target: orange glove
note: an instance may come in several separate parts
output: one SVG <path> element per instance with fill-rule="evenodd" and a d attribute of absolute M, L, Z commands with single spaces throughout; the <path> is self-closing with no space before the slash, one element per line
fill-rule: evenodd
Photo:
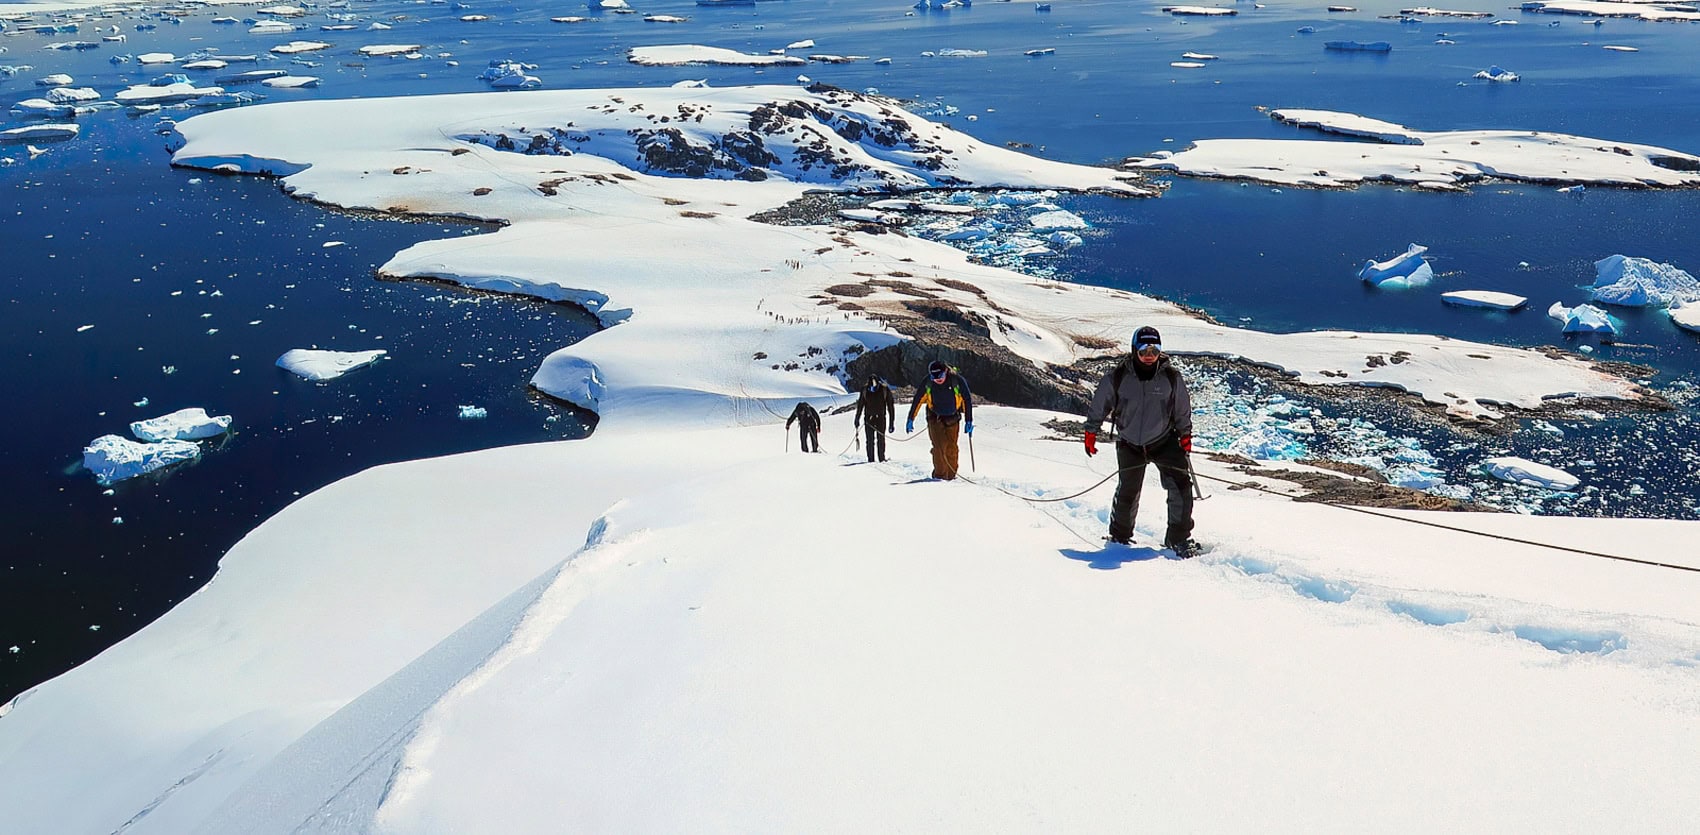
<path fill-rule="evenodd" d="M 1086 453 L 1089 457 L 1095 455 L 1097 451 L 1096 445 L 1097 441 L 1096 433 L 1092 431 L 1086 431 L 1084 438 L 1084 444 Z"/>
<path fill-rule="evenodd" d="M 1182 450 L 1187 453 L 1191 452 L 1193 447 L 1191 434 L 1181 435 L 1179 439 L 1179 444 Z"/>

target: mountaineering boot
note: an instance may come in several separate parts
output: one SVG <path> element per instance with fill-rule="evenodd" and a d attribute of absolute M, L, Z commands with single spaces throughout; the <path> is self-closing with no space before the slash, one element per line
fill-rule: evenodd
<path fill-rule="evenodd" d="M 1195 540 L 1189 538 L 1182 541 L 1164 544 L 1164 548 L 1172 550 L 1178 559 L 1190 559 L 1202 552 L 1202 546 Z"/>

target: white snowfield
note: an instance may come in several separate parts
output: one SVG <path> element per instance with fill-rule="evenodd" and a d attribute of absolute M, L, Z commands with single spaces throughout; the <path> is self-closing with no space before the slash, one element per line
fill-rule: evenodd
<path fill-rule="evenodd" d="M 263 524 L 229 552 L 213 584 L 102 656 L 22 697 L 0 720 L 0 803 L 11 831 L 125 833 L 704 831 L 1113 831 L 1135 822 L 1154 831 L 1677 831 L 1700 814 L 1700 772 L 1686 767 L 1700 743 L 1700 576 L 1491 540 L 1206 484 L 1199 529 L 1216 550 L 1190 563 L 1165 560 L 1147 548 L 1100 549 L 1109 488 L 1043 509 L 1003 495 L 1072 494 L 1109 471 L 1071 443 L 1040 440 L 1045 412 L 977 409 L 978 484 L 906 483 L 927 470 L 923 445 L 894 443 L 891 464 L 844 466 L 861 455 L 786 455 L 776 419 L 759 426 L 604 436 L 377 467 L 307 496 Z M 1696 565 L 1693 522 L 1400 512 L 1391 514 L 1590 550 Z M 848 416 L 825 419 L 829 454 L 850 442 Z M 878 537 L 844 536 L 843 519 L 871 520 Z M 1240 478 L 1201 458 L 1200 472 Z M 1160 535 L 1147 515 L 1139 539 Z"/>
<path fill-rule="evenodd" d="M 1649 21 L 1676 22 L 1700 22 L 1700 11 L 1692 4 L 1653 2 L 1634 2 L 1626 0 L 1551 0 L 1547 2 L 1522 4 L 1526 8 L 1534 6 L 1531 10 L 1546 13 L 1599 17 L 1636 18 Z"/>
<path fill-rule="evenodd" d="M 389 276 L 443 278 L 472 287 L 577 303 L 596 313 L 608 329 L 548 357 L 532 381 L 539 389 L 600 413 L 599 433 L 692 420 L 714 426 L 745 419 L 762 404 L 786 412 L 797 398 L 842 395 L 843 383 L 826 369 L 901 338 L 869 314 L 909 316 L 905 284 L 987 318 L 994 341 L 1037 363 L 1065 364 L 1104 353 L 1077 340 L 1124 342 L 1140 324 L 1154 324 L 1176 352 L 1242 357 L 1320 384 L 1351 382 L 1413 391 L 1463 418 L 1497 418 L 1500 403 L 1532 409 L 1564 395 L 1638 398 L 1634 384 L 1573 359 L 1424 335 L 1329 332 L 1282 335 L 1230 328 L 1201 320 L 1168 303 L 1131 293 L 1039 280 L 970 261 L 966 253 L 921 239 L 821 227 L 783 227 L 749 221 L 747 215 L 786 204 L 809 188 L 840 184 L 899 191 L 949 185 L 1154 193 L 1113 170 L 1045 161 L 981 142 L 903 111 L 887 99 L 843 92 L 819 93 L 788 87 L 668 88 L 287 103 L 218 112 L 184 122 L 175 164 L 287 175 L 284 188 L 299 196 L 352 208 L 468 216 L 510 222 L 495 233 L 424 242 L 401 252 L 380 269 Z M 858 285 L 857 311 L 826 303 L 839 285 Z M 692 345 L 692 363 L 654 351 L 655 345 Z M 500 147 L 542 150 L 523 155 Z"/>
<path fill-rule="evenodd" d="M 1380 140 L 1381 144 L 1315 139 L 1203 139 L 1180 151 L 1130 159 L 1126 165 L 1141 170 L 1169 170 L 1191 176 L 1251 180 L 1291 186 L 1346 187 L 1377 181 L 1453 190 L 1484 180 L 1639 187 L 1700 187 L 1700 157 L 1671 149 L 1542 131 L 1510 130 L 1424 131 L 1348 113 L 1289 109 L 1269 111 L 1274 119 L 1321 132 Z"/>

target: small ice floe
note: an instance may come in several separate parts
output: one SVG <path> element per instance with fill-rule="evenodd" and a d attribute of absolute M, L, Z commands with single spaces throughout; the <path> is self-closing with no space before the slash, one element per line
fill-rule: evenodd
<path fill-rule="evenodd" d="M 459 419 L 464 421 L 484 419 L 488 416 L 488 412 L 485 408 L 473 405 L 459 405 Z"/>
<path fill-rule="evenodd" d="M 167 440 L 195 440 L 219 436 L 229 431 L 233 421 L 232 415 L 210 416 L 202 407 L 191 407 L 150 419 L 130 423 L 131 433 L 144 442 L 155 442 Z"/>
<path fill-rule="evenodd" d="M 707 79 L 688 79 L 673 83 L 670 87 L 675 88 L 708 88 L 708 84 Z"/>
<path fill-rule="evenodd" d="M 1493 21 L 1492 26 L 1509 26 L 1518 25 L 1519 21 L 1504 19 Z"/>
<path fill-rule="evenodd" d="M 1300 26 L 1296 31 L 1299 34 L 1315 34 L 1316 30 L 1314 26 Z"/>
<path fill-rule="evenodd" d="M 173 53 L 143 53 L 135 56 L 137 63 L 145 66 L 175 63 L 178 59 Z"/>
<path fill-rule="evenodd" d="M 1180 5 L 1163 7 L 1162 11 L 1178 16 L 1233 16 L 1238 14 L 1237 10 L 1226 8 Z"/>
<path fill-rule="evenodd" d="M 891 64 L 891 58 L 887 57 L 882 57 L 874 60 L 874 64 L 879 65 L 887 65 Z"/>
<path fill-rule="evenodd" d="M 489 20 L 488 15 L 474 14 L 460 16 L 459 20 L 463 22 L 481 22 Z"/>
<path fill-rule="evenodd" d="M 1369 52 L 1386 53 L 1391 51 L 1391 44 L 1385 41 L 1367 42 L 1344 40 L 1342 41 L 1329 41 L 1325 43 L 1325 50 L 1353 52 Z"/>
<path fill-rule="evenodd" d="M 331 248 L 345 245 L 345 242 L 336 240 L 326 241 L 321 244 L 321 248 Z"/>
<path fill-rule="evenodd" d="M 565 24 L 574 24 L 587 22 L 593 19 L 585 16 L 560 16 L 550 18 L 550 22 Z"/>
<path fill-rule="evenodd" d="M 803 84 L 807 85 L 812 83 L 812 79 L 806 75 L 799 75 L 796 80 L 798 84 Z"/>
<path fill-rule="evenodd" d="M 508 89 L 533 89 L 541 86 L 541 80 L 534 76 L 528 75 L 528 71 L 536 69 L 536 65 L 522 63 L 505 59 L 498 59 L 489 61 L 486 69 L 476 77 L 495 88 Z"/>
<path fill-rule="evenodd" d="M 385 350 L 376 350 L 352 352 L 312 349 L 293 349 L 283 354 L 276 362 L 277 366 L 308 380 L 323 381 L 337 378 L 351 371 L 374 363 L 387 354 Z"/>
<path fill-rule="evenodd" d="M 1038 213 L 1028 218 L 1028 222 L 1034 229 L 1042 231 L 1072 229 L 1082 229 L 1089 228 L 1089 223 L 1078 215 L 1063 209 L 1056 209 Z"/>
<path fill-rule="evenodd" d="M 810 49 L 815 48 L 816 42 L 810 38 L 805 40 L 797 41 L 787 45 L 785 49 L 789 50 L 796 49 Z"/>
<path fill-rule="evenodd" d="M 1060 230 L 1052 233 L 1046 236 L 1045 240 L 1054 245 L 1066 248 L 1081 245 L 1084 241 L 1082 237 L 1070 231 Z"/>
<path fill-rule="evenodd" d="M 1024 54 L 1029 57 L 1037 57 L 1055 54 L 1055 48 L 1040 48 L 1025 51 Z"/>
<path fill-rule="evenodd" d="M 133 402 L 133 406 L 137 408 L 144 408 L 150 404 L 150 398 L 144 396 L 138 400 Z"/>
<path fill-rule="evenodd" d="M 1700 283 L 1689 273 L 1670 264 L 1657 262 L 1650 259 L 1616 254 L 1595 262 L 1597 277 L 1591 291 L 1593 300 L 1600 303 L 1629 307 L 1668 307 L 1678 304 L 1700 301 Z"/>
<path fill-rule="evenodd" d="M 1508 293 L 1492 291 L 1465 290 L 1449 292 L 1441 294 L 1442 302 L 1457 306 L 1484 308 L 1508 311 L 1513 311 L 1521 308 L 1527 304 L 1527 298 Z"/>
<path fill-rule="evenodd" d="M 262 80 L 262 85 L 270 88 L 287 89 L 294 89 L 315 88 L 320 86 L 321 78 L 310 76 L 299 76 L 285 75 Z"/>
<path fill-rule="evenodd" d="M 1700 333 L 1700 304 L 1684 304 L 1678 307 L 1672 307 L 1667 311 L 1673 323 L 1684 329 Z"/>
<path fill-rule="evenodd" d="M 1049 12 L 1052 10 L 1052 3 L 1035 3 L 1035 11 L 1040 13 Z"/>
<path fill-rule="evenodd" d="M 228 64 L 226 61 L 215 59 L 204 59 L 183 63 L 182 68 L 186 70 L 214 70 L 227 68 Z"/>
<path fill-rule="evenodd" d="M 1639 48 L 1621 45 L 1605 45 L 1602 49 L 1619 52 L 1625 52 L 1627 53 L 1640 51 Z"/>
<path fill-rule="evenodd" d="M 76 137 L 81 129 L 76 124 L 45 124 L 0 130 L 0 141 L 14 141 L 44 139 L 67 139 Z"/>
<path fill-rule="evenodd" d="M 288 43 L 272 47 L 269 51 L 275 54 L 297 54 L 322 50 L 331 48 L 331 44 L 314 41 L 293 41 Z"/>
<path fill-rule="evenodd" d="M 1433 277 L 1432 268 L 1422 256 L 1428 247 L 1412 243 L 1404 254 L 1381 262 L 1367 261 L 1357 274 L 1360 279 L 1374 286 L 1395 289 L 1426 285 Z"/>
<path fill-rule="evenodd" d="M 206 95 L 222 94 L 224 90 L 220 87 L 211 87 L 199 88 L 185 80 L 162 84 L 157 80 L 153 83 L 136 85 L 115 94 L 114 98 L 120 104 L 129 105 L 186 101 L 199 98 Z"/>
<path fill-rule="evenodd" d="M 97 101 L 101 98 L 101 94 L 93 89 L 85 87 L 60 87 L 49 90 L 44 97 L 50 102 L 61 105 L 76 104 Z"/>
<path fill-rule="evenodd" d="M 1576 184 L 1576 185 L 1561 187 L 1557 189 L 1557 193 L 1564 193 L 1569 194 L 1586 192 L 1586 186 L 1581 184 Z"/>
<path fill-rule="evenodd" d="M 355 51 L 359 54 L 370 57 L 401 55 L 418 52 L 423 46 L 416 44 L 380 44 L 376 45 L 368 45 L 360 47 Z"/>
<path fill-rule="evenodd" d="M 1349 13 L 1359 11 L 1356 7 L 1341 5 L 1331 5 L 1326 7 L 1327 12 L 1342 13 Z"/>
<path fill-rule="evenodd" d="M 138 443 L 116 435 L 104 435 L 89 443 L 83 450 L 83 466 L 94 474 L 100 484 L 110 484 L 155 471 L 176 464 L 197 459 L 201 453 L 200 446 L 190 441 L 168 440 L 151 443 Z"/>
<path fill-rule="evenodd" d="M 57 103 L 46 98 L 31 98 L 14 103 L 10 108 L 11 114 L 16 117 L 25 118 L 69 118 L 75 115 L 75 107 L 65 103 Z M 55 88 L 50 94 L 66 88 Z"/>
<path fill-rule="evenodd" d="M 269 79 L 287 76 L 289 72 L 279 69 L 246 71 L 217 77 L 215 81 L 220 84 L 236 85 L 259 82 Z"/>
<path fill-rule="evenodd" d="M 67 74 L 60 73 L 56 73 L 38 79 L 34 82 L 36 86 L 48 87 L 67 86 L 73 83 L 73 77 Z"/>
<path fill-rule="evenodd" d="M 1520 81 L 1520 75 L 1493 64 L 1488 69 L 1480 71 L 1474 74 L 1473 78 L 1496 82 L 1515 82 Z"/>
<path fill-rule="evenodd" d="M 1490 476 L 1509 482 L 1531 487 L 1563 491 L 1572 491 L 1580 485 L 1580 479 L 1563 470 L 1514 456 L 1488 458 L 1481 465 L 1483 471 Z"/>
<path fill-rule="evenodd" d="M 381 22 L 372 22 L 367 28 L 368 31 L 382 31 L 389 30 L 393 28 L 391 25 Z"/>
<path fill-rule="evenodd" d="M 870 208 L 848 208 L 838 210 L 838 216 L 845 219 L 859 222 L 889 224 L 900 222 L 900 216 L 895 215 Z"/>
<path fill-rule="evenodd" d="M 985 57 L 989 54 L 984 50 L 948 48 L 939 50 L 935 53 L 939 57 L 970 58 Z"/>
<path fill-rule="evenodd" d="M 292 32 L 296 29 L 293 24 L 275 20 L 267 20 L 255 24 L 248 30 L 248 34 L 259 35 L 274 35 Z"/>
<path fill-rule="evenodd" d="M 1218 56 L 1210 54 L 1191 52 L 1186 52 L 1181 56 L 1183 60 L 1194 61 L 1210 61 L 1219 60 Z"/>
<path fill-rule="evenodd" d="M 1610 315 L 1603 309 L 1590 305 L 1579 305 L 1573 308 L 1563 306 L 1562 302 L 1555 302 L 1548 310 L 1548 316 L 1563 323 L 1563 333 L 1590 333 L 1610 336 L 1618 333 L 1618 327 Z"/>
<path fill-rule="evenodd" d="M 690 20 L 685 17 L 661 14 L 648 15 L 643 18 L 644 22 L 665 23 L 686 23 Z"/>

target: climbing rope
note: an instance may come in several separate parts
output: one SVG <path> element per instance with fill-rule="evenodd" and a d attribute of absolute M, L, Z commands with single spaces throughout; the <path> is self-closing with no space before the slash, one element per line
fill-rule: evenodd
<path fill-rule="evenodd" d="M 1700 567 L 1654 561 L 1524 539 L 1507 535 L 1481 531 L 1424 520 L 1408 518 L 1367 508 L 1327 501 L 1319 501 L 1313 503 L 1390 520 L 1573 554 L 1650 566 L 1700 573 Z M 1143 464 L 1116 470 L 1086 489 L 1068 496 L 1041 499 L 1020 495 L 989 483 L 983 483 L 958 474 L 957 478 L 977 486 L 987 487 L 1016 499 L 1035 504 L 1062 502 L 1082 496 L 1096 489 L 1125 471 L 1140 468 Z M 1297 497 L 1250 482 L 1244 482 L 1186 471 L 1192 478 L 1209 480 L 1239 489 L 1247 489 L 1295 501 Z M 1181 471 L 1177 468 L 1151 462 L 1151 466 Z"/>

